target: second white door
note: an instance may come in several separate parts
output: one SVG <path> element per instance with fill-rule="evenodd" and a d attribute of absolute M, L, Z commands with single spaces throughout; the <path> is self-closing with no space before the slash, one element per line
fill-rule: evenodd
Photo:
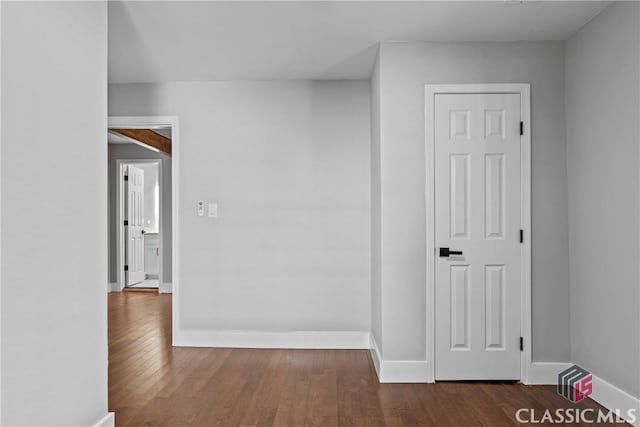
<path fill-rule="evenodd" d="M 126 287 L 141 282 L 145 279 L 144 254 L 144 170 L 131 165 L 127 166 L 126 193 L 127 197 L 125 210 L 126 214 L 126 265 L 125 269 L 126 277 Z"/>
<path fill-rule="evenodd" d="M 520 378 L 521 246 L 520 242 L 521 214 L 521 187 L 520 94 L 436 94 L 435 99 L 435 160 L 436 324 L 435 380 L 503 380 Z"/>

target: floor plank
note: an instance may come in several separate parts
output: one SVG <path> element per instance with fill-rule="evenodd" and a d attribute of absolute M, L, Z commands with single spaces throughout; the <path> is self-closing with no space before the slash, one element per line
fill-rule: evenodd
<path fill-rule="evenodd" d="M 590 400 L 574 404 L 557 395 L 553 386 L 524 386 L 515 383 L 467 382 L 443 382 L 435 384 L 379 384 L 368 350 L 281 350 L 202 348 L 172 348 L 171 343 L 171 295 L 146 292 L 109 293 L 109 410 L 115 412 L 117 427 L 163 426 L 169 427 L 254 426 L 507 426 L 518 425 L 514 415 L 519 408 L 533 408 L 540 417 L 546 408 L 552 411 L 561 408 L 599 409 L 599 405 Z"/>

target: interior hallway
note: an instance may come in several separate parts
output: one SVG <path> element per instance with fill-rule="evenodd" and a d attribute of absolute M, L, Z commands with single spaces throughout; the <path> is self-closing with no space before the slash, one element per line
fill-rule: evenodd
<path fill-rule="evenodd" d="M 599 408 L 592 400 L 574 404 L 557 395 L 553 386 L 523 386 L 511 383 L 443 382 L 435 384 L 379 384 L 369 352 L 365 350 L 283 350 L 204 348 L 171 348 L 171 295 L 145 292 L 123 292 L 109 294 L 109 411 L 116 411 L 116 426 L 296 426 L 471 426 L 478 425 L 491 426 L 518 425 L 514 415 L 518 408 L 534 408 L 539 417 L 546 409 L 553 411 L 557 408 Z"/>

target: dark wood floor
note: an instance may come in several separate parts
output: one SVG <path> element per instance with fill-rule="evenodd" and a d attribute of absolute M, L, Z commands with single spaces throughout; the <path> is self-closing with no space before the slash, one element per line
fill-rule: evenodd
<path fill-rule="evenodd" d="M 364 350 L 270 350 L 203 348 L 171 348 L 171 296 L 154 293 L 123 292 L 109 294 L 109 410 L 116 412 L 116 426 L 294 426 L 501 426 L 518 425 L 514 415 L 518 408 L 533 408 L 540 416 L 546 409 L 567 408 L 599 408 L 591 400 L 575 405 L 556 395 L 553 386 L 526 386 L 506 383 L 379 384 L 368 351 Z"/>

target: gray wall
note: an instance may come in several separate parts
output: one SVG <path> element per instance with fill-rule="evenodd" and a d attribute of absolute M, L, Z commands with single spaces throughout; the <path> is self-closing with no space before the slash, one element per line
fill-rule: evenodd
<path fill-rule="evenodd" d="M 1 355 L 2 363 L 1 424 L 7 426 L 91 426 L 107 415 L 107 317 L 106 313 L 107 235 L 106 117 L 107 113 L 107 2 L 2 2 L 2 135 L 1 167 L 2 171 L 2 290 L 2 328 Z"/>
<path fill-rule="evenodd" d="M 571 38 L 566 44 L 566 89 L 570 232 L 571 320 L 572 360 L 605 380 L 635 396 L 640 398 L 640 268 L 640 174 L 639 170 L 640 150 L 640 4 L 633 2 L 614 3 Z"/>
<path fill-rule="evenodd" d="M 370 189 L 369 176 L 370 159 L 369 84 L 364 81 L 342 82 L 301 82 L 269 82 L 174 83 L 165 85 L 113 85 L 109 93 L 109 114 L 114 115 L 178 115 L 180 122 L 180 167 L 179 171 L 180 205 L 180 277 L 174 278 L 180 288 L 179 323 L 184 330 L 289 331 L 370 331 Z M 216 201 L 219 205 L 219 218 L 213 219 L 196 217 L 197 200 Z"/>
<path fill-rule="evenodd" d="M 116 159 L 160 159 L 162 164 L 163 181 L 161 186 L 163 206 L 159 207 L 162 211 L 163 235 L 162 259 L 164 276 L 162 279 L 164 283 L 172 283 L 172 223 L 171 202 L 172 198 L 171 187 L 171 179 L 172 173 L 170 157 L 162 153 L 152 151 L 135 144 L 108 144 L 109 220 L 109 283 L 117 283 L 117 266 L 116 261 L 117 255 L 116 234 L 117 230 L 116 223 L 116 190 L 117 170 Z"/>
<path fill-rule="evenodd" d="M 565 128 L 564 115 L 564 54 L 562 42 L 515 42 L 511 43 L 383 43 L 380 50 L 381 168 L 381 268 L 384 357 L 390 360 L 425 360 L 425 217 L 425 186 L 424 85 L 452 83 L 532 83 L 532 251 L 533 357 L 535 361 L 563 362 L 570 360 L 569 331 L 569 290 Z"/>

